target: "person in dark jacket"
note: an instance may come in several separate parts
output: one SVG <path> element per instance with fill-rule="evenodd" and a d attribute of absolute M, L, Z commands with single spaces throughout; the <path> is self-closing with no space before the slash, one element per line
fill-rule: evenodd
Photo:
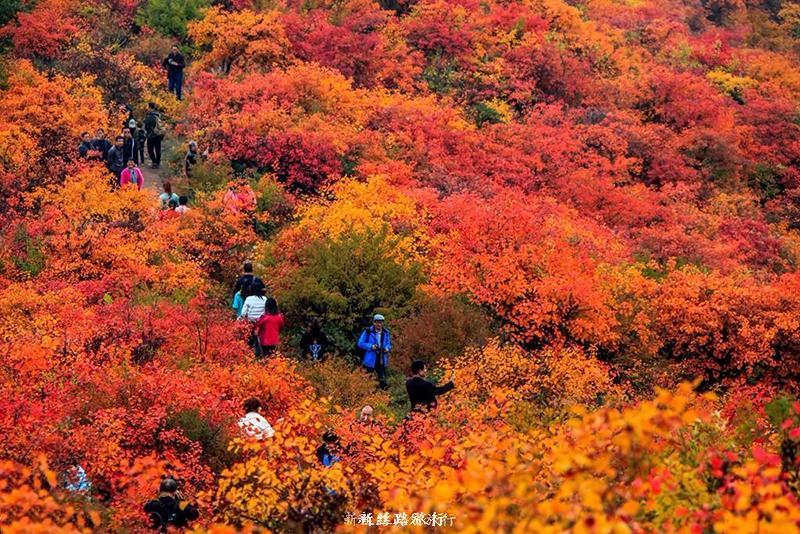
<path fill-rule="evenodd" d="M 234 296 L 238 291 L 240 294 L 242 302 L 250 295 L 250 288 L 257 278 L 253 273 L 253 266 L 251 262 L 245 262 L 243 266 L 243 273 L 237 280 L 234 286 L 233 290 Z"/>
<path fill-rule="evenodd" d="M 158 498 L 147 502 L 144 506 L 144 510 L 152 521 L 152 528 L 157 529 L 161 532 L 167 532 L 168 525 L 178 528 L 186 527 L 190 522 L 199 518 L 199 512 L 196 505 L 182 502 L 182 497 L 178 488 L 178 482 L 172 478 L 168 477 L 163 479 L 160 485 Z"/>
<path fill-rule="evenodd" d="M 123 136 L 117 136 L 114 146 L 109 150 L 107 160 L 108 169 L 115 175 L 117 179 L 116 182 L 118 186 L 119 183 L 119 179 L 122 172 L 126 166 L 126 161 L 124 154 L 124 140 Z"/>
<path fill-rule="evenodd" d="M 412 410 L 434 409 L 437 405 L 437 396 L 441 395 L 450 391 L 455 388 L 452 378 L 442 386 L 436 386 L 431 382 L 425 379 L 426 373 L 426 364 L 422 361 L 418 360 L 413 362 L 411 367 L 412 375 L 406 382 L 406 387 L 411 405 Z"/>
<path fill-rule="evenodd" d="M 198 147 L 196 141 L 190 141 L 188 145 L 188 150 L 185 156 L 184 161 L 184 173 L 187 178 L 192 178 L 192 171 L 193 167 L 197 164 L 198 160 Z"/>
<path fill-rule="evenodd" d="M 159 112 L 157 111 L 155 103 L 151 102 L 147 105 L 149 109 L 144 122 L 144 127 L 147 149 L 151 162 L 153 168 L 159 168 L 161 161 L 161 147 L 164 136 L 162 120 Z"/>
<path fill-rule="evenodd" d="M 309 323 L 306 331 L 302 336 L 300 342 L 300 347 L 303 357 L 313 361 L 320 361 L 324 356 L 329 343 L 327 337 L 322 330 L 319 321 L 315 319 Z"/>
<path fill-rule="evenodd" d="M 341 449 L 338 436 L 331 431 L 327 431 L 322 435 L 323 443 L 316 449 L 316 455 L 319 462 L 325 467 L 329 467 L 340 460 Z"/>
<path fill-rule="evenodd" d="M 123 148 L 124 158 L 126 162 L 132 159 L 137 165 L 139 164 L 138 157 L 137 143 L 130 131 L 128 129 L 124 129 L 122 133 L 123 135 Z"/>
<path fill-rule="evenodd" d="M 143 127 L 143 123 L 139 122 L 137 125 L 137 129 L 134 136 L 136 143 L 136 148 L 139 164 L 142 165 L 144 164 L 145 155 L 146 134 Z"/>
<path fill-rule="evenodd" d="M 106 137 L 105 131 L 101 128 L 96 131 L 95 137 L 92 142 L 94 150 L 100 153 L 100 157 L 103 161 L 107 161 L 109 152 L 113 145 Z"/>
<path fill-rule="evenodd" d="M 84 159 L 88 159 L 90 156 L 90 151 L 94 150 L 91 138 L 89 132 L 84 132 L 81 136 L 81 142 L 78 149 L 79 156 Z"/>
<path fill-rule="evenodd" d="M 378 378 L 380 389 L 387 389 L 386 372 L 388 365 L 389 354 L 392 349 L 391 335 L 388 329 L 384 327 L 385 317 L 380 314 L 375 314 L 373 318 L 373 325 L 362 332 L 357 344 L 360 349 L 364 351 L 364 355 L 362 361 L 362 365 L 365 370 L 370 373 L 376 373 Z"/>
<path fill-rule="evenodd" d="M 174 45 L 171 50 L 170 54 L 163 60 L 162 65 L 167 70 L 168 80 L 168 90 L 174 93 L 180 101 L 182 98 L 183 72 L 185 65 L 185 60 L 178 47 Z"/>

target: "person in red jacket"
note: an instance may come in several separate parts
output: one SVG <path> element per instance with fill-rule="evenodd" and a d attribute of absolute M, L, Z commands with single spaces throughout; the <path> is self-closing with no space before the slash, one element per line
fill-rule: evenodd
<path fill-rule="evenodd" d="M 259 349 L 256 356 L 267 356 L 273 353 L 280 343 L 279 336 L 280 332 L 284 325 L 284 317 L 279 311 L 277 303 L 274 298 L 268 298 L 265 304 L 265 312 L 255 323 L 256 332 L 259 343 Z"/>
<path fill-rule="evenodd" d="M 129 159 L 127 163 L 127 167 L 123 170 L 120 176 L 120 186 L 124 186 L 127 184 L 133 184 L 137 186 L 140 191 L 142 189 L 144 180 L 142 172 L 136 165 L 133 159 Z"/>

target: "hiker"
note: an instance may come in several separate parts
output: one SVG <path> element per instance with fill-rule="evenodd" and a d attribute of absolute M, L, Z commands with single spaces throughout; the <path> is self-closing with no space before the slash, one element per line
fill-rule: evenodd
<path fill-rule="evenodd" d="M 339 437 L 332 431 L 328 430 L 322 435 L 323 443 L 316 449 L 316 455 L 319 462 L 325 467 L 329 467 L 340 460 L 340 452 Z"/>
<path fill-rule="evenodd" d="M 124 110 L 125 115 L 122 126 L 130 131 L 132 137 L 136 138 L 137 132 L 137 121 L 130 106 L 122 106 L 121 110 Z"/>
<path fill-rule="evenodd" d="M 253 275 L 253 267 L 251 262 L 245 262 L 243 266 L 243 273 L 237 280 L 234 286 L 233 293 L 232 307 L 236 312 L 237 316 L 241 314 L 242 307 L 245 299 L 249 296 L 250 287 L 257 278 Z"/>
<path fill-rule="evenodd" d="M 127 128 L 122 129 L 123 143 L 123 150 L 125 162 L 132 159 L 138 166 L 138 155 L 136 147 L 136 141 L 133 137 L 132 132 Z"/>
<path fill-rule="evenodd" d="M 182 496 L 179 490 L 179 482 L 171 477 L 165 477 L 160 484 L 158 498 L 145 503 L 144 510 L 152 521 L 152 528 L 158 529 L 162 532 L 167 532 L 168 525 L 178 528 L 186 527 L 188 523 L 199 518 L 199 512 L 196 505 L 182 502 Z"/>
<path fill-rule="evenodd" d="M 362 423 L 374 423 L 374 409 L 369 405 L 367 405 L 362 408 L 360 412 L 358 421 Z"/>
<path fill-rule="evenodd" d="M 245 436 L 260 441 L 271 438 L 275 435 L 275 431 L 261 413 L 262 405 L 261 400 L 255 397 L 251 397 L 244 402 L 243 407 L 246 414 L 238 421 L 238 425 Z"/>
<path fill-rule="evenodd" d="M 196 141 L 190 141 L 188 145 L 188 150 L 185 156 L 184 161 L 184 173 L 187 178 L 191 178 L 192 172 L 193 167 L 197 164 L 198 154 L 198 147 Z"/>
<path fill-rule="evenodd" d="M 268 356 L 274 353 L 280 342 L 279 335 L 285 323 L 284 316 L 280 313 L 277 302 L 274 298 L 271 297 L 266 300 L 264 314 L 255 322 L 255 328 L 260 350 L 256 353 L 258 357 Z"/>
<path fill-rule="evenodd" d="M 145 158 L 144 154 L 145 154 L 146 135 L 145 131 L 143 127 L 143 123 L 139 122 L 137 126 L 136 132 L 134 136 L 136 143 L 136 148 L 138 160 L 139 164 L 144 164 Z"/>
<path fill-rule="evenodd" d="M 120 186 L 124 186 L 129 184 L 133 184 L 140 190 L 142 189 L 144 180 L 142 172 L 136 165 L 133 159 L 128 159 L 127 166 L 120 174 Z"/>
<path fill-rule="evenodd" d="M 93 149 L 100 154 L 98 154 L 97 159 L 101 159 L 103 161 L 107 161 L 109 152 L 113 145 L 107 138 L 106 140 L 106 132 L 101 128 L 96 131 L 94 140 L 92 141 Z"/>
<path fill-rule="evenodd" d="M 157 110 L 154 102 L 148 102 L 148 112 L 145 118 L 144 127 L 148 155 L 151 160 L 151 164 L 152 168 L 160 168 L 162 149 L 162 142 L 165 136 L 165 128 L 160 114 Z"/>
<path fill-rule="evenodd" d="M 175 218 L 179 218 L 180 214 L 176 211 L 178 206 L 178 202 L 171 198 L 168 202 L 167 208 L 159 212 L 159 220 L 165 220 Z"/>
<path fill-rule="evenodd" d="M 189 211 L 188 205 L 188 197 L 184 195 L 180 195 L 178 199 L 178 205 L 175 211 L 181 216 L 185 214 Z"/>
<path fill-rule="evenodd" d="M 171 51 L 162 63 L 163 67 L 167 70 L 168 80 L 168 90 L 176 95 L 178 100 L 182 100 L 183 71 L 185 66 L 185 60 L 177 45 L 173 45 Z"/>
<path fill-rule="evenodd" d="M 115 183 L 119 184 L 122 171 L 125 169 L 124 146 L 124 140 L 123 136 L 117 136 L 113 147 L 109 150 L 107 160 L 108 169 L 115 175 L 116 179 Z"/>
<path fill-rule="evenodd" d="M 66 490 L 73 493 L 88 495 L 91 491 L 92 485 L 83 467 L 76 461 L 72 461 L 63 473 L 63 485 Z"/>
<path fill-rule="evenodd" d="M 243 305 L 239 317 L 254 323 L 263 315 L 266 307 L 265 288 L 263 283 L 260 279 L 255 278 L 248 288 L 248 296 L 243 299 Z"/>
<path fill-rule="evenodd" d="M 223 204 L 226 209 L 234 213 L 245 212 L 252 212 L 256 207 L 256 200 L 254 192 L 245 179 L 238 181 L 232 181 L 228 183 L 228 189 L 223 198 Z"/>
<path fill-rule="evenodd" d="M 328 345 L 328 337 L 322 332 L 319 320 L 315 319 L 308 324 L 306 331 L 302 336 L 300 341 L 300 345 L 302 356 L 312 361 L 320 361 L 324 355 Z"/>
<path fill-rule="evenodd" d="M 434 409 L 437 405 L 437 397 L 454 389 L 453 376 L 451 373 L 450 380 L 442 386 L 437 386 L 425 379 L 427 368 L 425 362 L 418 360 L 413 362 L 411 368 L 412 376 L 406 382 L 406 387 L 411 405 L 412 410 Z"/>
<path fill-rule="evenodd" d="M 384 326 L 385 317 L 379 313 L 373 316 L 373 325 L 363 331 L 358 341 L 358 347 L 364 351 L 362 363 L 363 368 L 371 374 L 376 372 L 379 382 L 379 387 L 385 390 L 388 386 L 385 379 L 388 363 L 388 355 L 392 348 L 390 332 Z"/>
<path fill-rule="evenodd" d="M 94 152 L 94 148 L 92 142 L 89 132 L 83 132 L 81 135 L 81 141 L 78 148 L 79 157 L 84 159 L 88 159 L 92 156 L 91 152 Z"/>
<path fill-rule="evenodd" d="M 178 195 L 172 192 L 171 184 L 168 182 L 164 182 L 162 188 L 163 186 L 163 193 L 161 193 L 159 197 L 161 204 L 162 210 L 167 209 L 171 200 L 174 200 L 177 207 L 179 200 Z"/>
<path fill-rule="evenodd" d="M 243 301 L 245 299 L 249 296 L 249 287 L 255 280 L 259 280 L 253 273 L 253 266 L 251 262 L 248 261 L 243 264 L 243 272 L 237 280 L 234 286 L 233 291 L 234 294 L 240 292 Z"/>

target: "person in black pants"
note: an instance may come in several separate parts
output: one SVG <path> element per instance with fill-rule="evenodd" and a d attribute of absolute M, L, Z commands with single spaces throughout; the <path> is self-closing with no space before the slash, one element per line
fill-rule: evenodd
<path fill-rule="evenodd" d="M 437 386 L 425 379 L 426 373 L 426 364 L 422 361 L 418 360 L 413 362 L 411 367 L 412 377 L 407 380 L 406 387 L 411 405 L 412 410 L 418 411 L 434 409 L 437 405 L 437 397 L 454 389 L 454 384 L 452 380 L 452 374 L 450 380 L 442 386 Z"/>
<path fill-rule="evenodd" d="M 156 108 L 155 103 L 151 102 L 147 105 L 149 109 L 144 122 L 144 127 L 147 149 L 151 162 L 153 168 L 159 168 L 161 161 L 161 147 L 164 136 L 164 129 L 162 119 Z"/>
<path fill-rule="evenodd" d="M 183 72 L 185 65 L 185 60 L 178 47 L 173 45 L 170 54 L 163 60 L 162 65 L 167 70 L 168 78 L 168 90 L 174 93 L 180 101 L 182 98 Z"/>

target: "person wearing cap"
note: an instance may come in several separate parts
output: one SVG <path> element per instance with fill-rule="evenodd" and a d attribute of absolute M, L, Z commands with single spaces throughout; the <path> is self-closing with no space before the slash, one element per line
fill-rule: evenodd
<path fill-rule="evenodd" d="M 384 327 L 385 317 L 380 314 L 374 314 L 372 326 L 364 330 L 358 341 L 358 347 L 365 352 L 362 361 L 362 367 L 370 373 L 376 373 L 378 378 L 381 389 L 386 389 L 388 386 L 385 379 L 389 353 L 392 349 L 391 337 L 388 329 Z"/>

